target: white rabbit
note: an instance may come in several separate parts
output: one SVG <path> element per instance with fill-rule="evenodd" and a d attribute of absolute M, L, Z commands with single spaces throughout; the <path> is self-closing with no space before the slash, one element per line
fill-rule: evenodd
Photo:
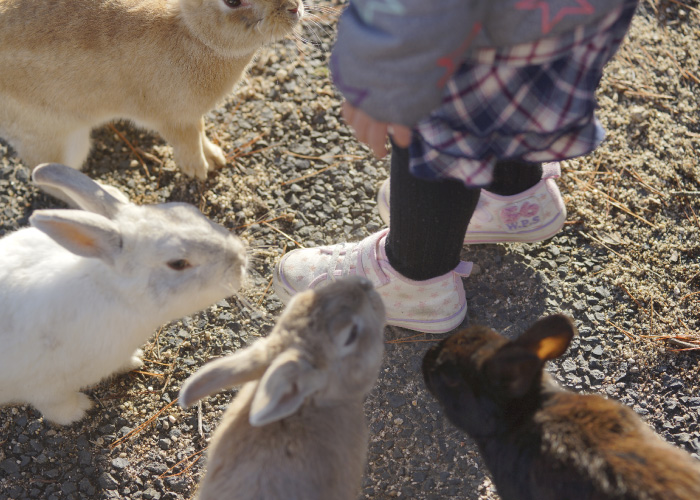
<path fill-rule="evenodd" d="M 245 274 L 247 259 L 244 243 L 224 228 L 210 221 L 193 206 L 183 203 L 137 206 L 115 197 L 79 171 L 57 164 L 39 165 L 32 174 L 35 183 L 61 191 L 84 210 L 37 210 L 30 218 L 31 227 L 21 229 L 0 239 L 0 404 L 28 403 L 34 406 L 49 420 L 65 425 L 80 419 L 91 405 L 89 398 L 78 391 L 111 374 L 140 366 L 139 349 L 159 325 L 202 309 L 237 291 Z"/>
<path fill-rule="evenodd" d="M 185 407 L 200 399 L 221 389 L 245 383 L 227 410 L 212 438 L 208 453 L 207 470 L 198 494 L 200 500 L 234 498 L 238 500 L 349 500 L 357 498 L 366 458 L 368 432 L 363 409 L 364 399 L 375 383 L 382 362 L 385 315 L 383 302 L 368 280 L 352 276 L 317 289 L 297 294 L 288 305 L 272 332 L 246 349 L 207 364 L 187 380 L 180 392 L 180 403 Z"/>
<path fill-rule="evenodd" d="M 205 180 L 208 171 L 223 166 L 226 161 L 222 150 L 205 137 L 203 115 L 230 93 L 247 65 L 259 48 L 290 33 L 304 14 L 304 7 L 300 0 L 0 0 L 0 135 L 12 145 L 28 167 L 47 162 L 59 162 L 79 169 L 90 151 L 90 129 L 118 118 L 131 120 L 140 126 L 156 130 L 173 145 L 175 160 L 185 174 Z"/>

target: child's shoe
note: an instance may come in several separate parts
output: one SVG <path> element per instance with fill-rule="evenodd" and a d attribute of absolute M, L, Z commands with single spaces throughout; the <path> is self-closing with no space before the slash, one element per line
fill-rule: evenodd
<path fill-rule="evenodd" d="M 423 281 L 415 281 L 404 277 L 394 270 L 387 259 L 384 247 L 388 228 L 355 243 L 345 243 L 308 249 L 299 249 L 285 254 L 275 268 L 273 282 L 278 297 L 285 303 L 296 293 L 348 275 L 361 275 L 370 280 L 382 298 L 386 307 L 388 324 L 422 332 L 439 333 L 450 331 L 460 325 L 466 315 L 467 307 L 463 284 L 461 278 L 470 275 L 472 262 L 461 262 L 454 270 L 435 278 Z"/>
<path fill-rule="evenodd" d="M 560 192 L 554 180 L 560 176 L 560 166 L 558 162 L 543 164 L 543 175 L 538 183 L 525 191 L 511 196 L 501 196 L 482 189 L 478 203 L 465 235 L 464 244 L 515 242 L 531 243 L 547 239 L 559 232 L 566 219 L 566 209 Z M 389 225 L 389 180 L 387 179 L 380 187 L 377 200 L 380 216 Z"/>

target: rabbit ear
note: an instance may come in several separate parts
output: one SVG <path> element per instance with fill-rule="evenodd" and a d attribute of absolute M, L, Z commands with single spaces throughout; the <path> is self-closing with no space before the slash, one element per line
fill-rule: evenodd
<path fill-rule="evenodd" d="M 96 182 L 76 169 L 56 163 L 38 165 L 33 171 L 32 178 L 37 185 L 54 188 L 59 190 L 84 210 L 96 213 L 112 219 L 121 206 L 125 204 L 125 197 L 117 198 L 111 194 Z"/>
<path fill-rule="evenodd" d="M 100 259 L 111 264 L 122 249 L 122 240 L 118 227 L 108 219 L 93 213 L 76 210 L 36 210 L 29 219 L 30 224 L 46 234 L 59 244 L 69 251 L 80 256 Z"/>
<path fill-rule="evenodd" d="M 568 347 L 575 333 L 575 328 L 571 319 L 563 315 L 553 315 L 538 321 L 516 340 L 505 345 L 494 354 L 484 365 L 485 374 L 508 396 L 516 398 L 524 396 L 534 385 L 539 383 L 541 372 L 545 361 L 553 359 L 563 354 Z"/>
<path fill-rule="evenodd" d="M 291 415 L 302 405 L 306 397 L 312 394 L 325 385 L 326 377 L 326 372 L 316 369 L 306 360 L 301 358 L 298 352 L 287 351 L 273 362 L 266 372 L 259 384 L 252 403 L 249 417 L 249 421 L 252 426 L 263 426 Z"/>
<path fill-rule="evenodd" d="M 544 361 L 553 359 L 559 357 L 565 352 L 576 333 L 575 326 L 570 318 L 561 314 L 546 317 L 537 321 L 524 333 L 514 342 L 516 344 L 535 354 L 538 358 Z"/>
<path fill-rule="evenodd" d="M 533 384 L 539 380 L 538 376 L 542 369 L 543 362 L 533 354 L 510 344 L 502 348 L 488 360 L 484 364 L 484 371 L 489 379 L 502 394 L 510 398 L 518 398 L 524 396 L 531 388 Z"/>
<path fill-rule="evenodd" d="M 187 379 L 180 390 L 179 401 L 181 406 L 186 407 L 203 398 L 226 388 L 237 386 L 249 381 L 258 379 L 263 376 L 274 355 L 273 349 L 269 348 L 268 337 L 256 341 L 252 346 L 225 357 L 210 362 Z"/>

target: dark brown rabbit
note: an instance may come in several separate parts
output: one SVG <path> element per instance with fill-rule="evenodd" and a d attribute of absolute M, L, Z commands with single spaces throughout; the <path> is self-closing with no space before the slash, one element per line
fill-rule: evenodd
<path fill-rule="evenodd" d="M 684 452 L 663 441 L 630 408 L 596 395 L 581 395 L 560 388 L 543 369 L 546 361 L 562 356 L 576 333 L 572 321 L 564 315 L 555 315 L 539 320 L 518 339 L 511 342 L 487 327 L 471 327 L 450 336 L 428 351 L 423 361 L 423 373 L 427 386 L 443 407 L 448 418 L 475 440 L 490 471 L 499 494 L 503 500 L 700 500 L 700 463 Z"/>

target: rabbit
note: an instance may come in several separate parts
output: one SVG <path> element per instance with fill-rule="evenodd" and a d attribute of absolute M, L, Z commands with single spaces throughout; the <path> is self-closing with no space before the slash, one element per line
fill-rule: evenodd
<path fill-rule="evenodd" d="M 368 447 L 368 431 L 363 409 L 364 399 L 376 382 L 383 357 L 383 331 L 386 319 L 383 302 L 368 280 L 358 277 L 348 277 L 294 296 L 270 334 L 243 350 L 208 363 L 185 382 L 179 394 L 180 404 L 185 407 L 204 397 L 222 389 L 244 384 L 223 417 L 211 440 L 208 451 L 207 470 L 198 493 L 199 500 L 234 498 L 238 500 L 355 500 L 359 492 Z"/>
<path fill-rule="evenodd" d="M 220 147 L 212 143 L 205 135 L 203 115 L 230 93 L 258 49 L 291 33 L 305 13 L 301 0 L 41 0 L 0 0 L 0 136 L 7 140 L 28 167 L 47 162 L 58 162 L 80 169 L 90 152 L 90 129 L 116 119 L 127 119 L 142 127 L 158 131 L 173 147 L 175 161 L 186 175 L 205 180 L 208 172 L 224 165 L 227 161 Z"/>
<path fill-rule="evenodd" d="M 114 373 L 142 366 L 140 347 L 159 325 L 200 310 L 236 292 L 245 276 L 248 258 L 246 247 L 240 239 L 208 219 L 192 205 L 181 203 L 139 206 L 121 200 L 79 171 L 60 164 L 39 165 L 33 172 L 34 183 L 61 190 L 78 204 L 83 210 L 60 209 L 36 210 L 29 218 L 30 226 L 0 237 L 0 405 L 16 403 L 33 405 L 46 419 L 61 425 L 68 425 L 82 418 L 91 405 L 90 397 L 78 391 Z"/>
<path fill-rule="evenodd" d="M 661 439 L 628 407 L 598 395 L 581 395 L 562 389 L 543 369 L 546 361 L 562 356 L 576 332 L 571 319 L 563 315 L 554 315 L 539 320 L 517 339 L 511 342 L 487 327 L 478 326 L 465 329 L 443 340 L 428 351 L 423 360 L 422 369 L 427 387 L 440 403 L 448 419 L 475 440 L 502 500 L 700 500 L 700 462 Z"/>

